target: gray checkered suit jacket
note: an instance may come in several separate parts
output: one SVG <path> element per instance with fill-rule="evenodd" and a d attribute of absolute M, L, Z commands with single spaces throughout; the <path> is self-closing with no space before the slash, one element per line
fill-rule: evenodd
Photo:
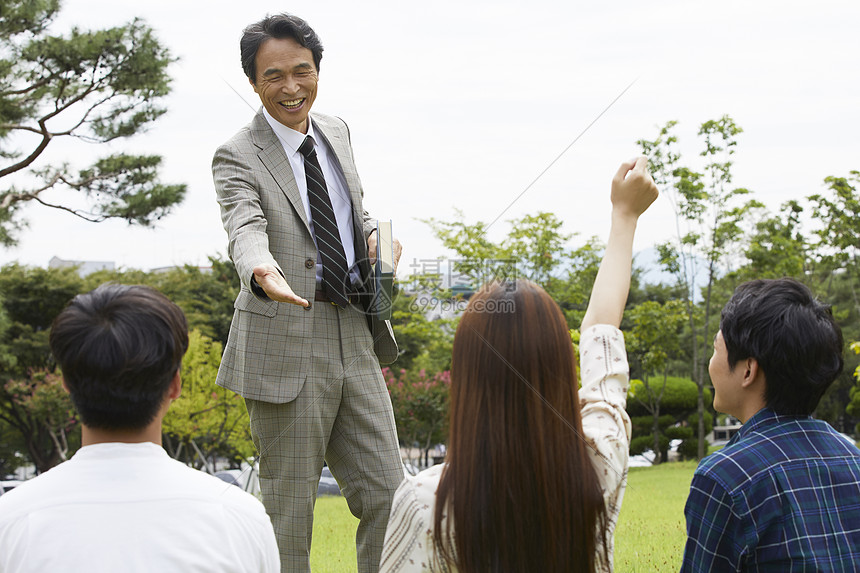
<path fill-rule="evenodd" d="M 276 403 L 293 401 L 301 388 L 310 365 L 314 304 L 308 309 L 259 297 L 252 293 L 250 282 L 255 265 L 270 263 L 280 269 L 294 292 L 312 302 L 314 298 L 317 252 L 294 176 L 283 147 L 260 110 L 250 123 L 216 151 L 212 165 L 214 181 L 223 224 L 229 239 L 228 251 L 243 284 L 234 305 L 235 311 L 217 379 L 218 384 L 250 399 Z M 362 205 L 363 191 L 355 165 L 346 124 L 338 118 L 312 113 L 315 130 L 325 138 L 340 163 L 352 200 L 356 257 L 365 285 L 371 285 L 366 239 L 375 226 Z M 392 363 L 397 355 L 397 346 L 389 323 L 368 315 L 368 325 L 374 338 L 374 350 L 381 364 Z"/>

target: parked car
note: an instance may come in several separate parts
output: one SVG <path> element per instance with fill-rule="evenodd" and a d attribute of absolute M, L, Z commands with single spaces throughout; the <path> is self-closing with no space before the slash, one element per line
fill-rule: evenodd
<path fill-rule="evenodd" d="M 252 494 L 259 496 L 260 490 L 259 477 L 256 467 L 252 468 L 249 466 L 242 470 L 236 469 L 221 470 L 213 474 L 226 483 L 236 486 Z M 318 488 L 317 496 L 328 495 L 341 495 L 340 489 L 329 468 L 325 465 L 322 470 Z"/>
<path fill-rule="evenodd" d="M 1 495 L 10 491 L 22 483 L 20 480 L 0 480 L 0 495 Z"/>
<path fill-rule="evenodd" d="M 241 470 L 235 469 L 229 469 L 216 472 L 214 476 L 229 484 L 242 488 L 242 482 Z"/>
<path fill-rule="evenodd" d="M 336 480 L 333 476 L 328 466 L 327 465 L 323 467 L 318 488 L 318 496 L 327 495 L 343 495 Z M 403 462 L 404 475 L 408 477 L 417 475 L 420 470 L 412 464 L 407 462 Z"/>
<path fill-rule="evenodd" d="M 260 486 L 257 465 L 252 466 L 243 463 L 243 469 L 230 469 L 218 471 L 214 475 L 220 479 L 260 498 Z"/>
<path fill-rule="evenodd" d="M 330 495 L 341 495 L 341 491 L 337 482 L 333 476 L 328 466 L 327 465 L 323 467 L 319 483 L 317 496 Z"/>

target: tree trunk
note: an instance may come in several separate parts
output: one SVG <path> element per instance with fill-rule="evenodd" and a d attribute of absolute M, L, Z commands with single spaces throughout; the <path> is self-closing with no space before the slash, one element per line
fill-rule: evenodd
<path fill-rule="evenodd" d="M 698 337 L 693 314 L 692 307 L 688 311 L 693 343 L 692 348 L 693 370 L 692 374 L 697 386 L 697 416 L 698 420 L 697 427 L 697 436 L 698 440 L 697 455 L 698 459 L 704 458 L 705 452 L 704 411 L 704 399 L 703 395 L 704 383 L 702 370 L 699 366 L 700 360 L 698 354 Z"/>
<path fill-rule="evenodd" d="M 698 390 L 697 407 L 699 417 L 698 422 L 699 428 L 698 455 L 698 459 L 702 459 L 706 454 L 706 447 L 704 425 L 705 408 L 703 395 L 704 385 L 704 372 L 705 356 L 707 356 L 709 327 L 711 308 L 712 289 L 715 281 L 715 261 L 711 260 L 709 264 L 708 277 L 708 282 L 706 294 L 704 323 L 702 335 L 702 353 L 699 359 L 697 379 Z"/>
<path fill-rule="evenodd" d="M 31 459 L 36 467 L 37 473 L 41 474 L 56 466 L 60 461 L 58 451 L 52 442 L 50 450 L 42 446 L 43 441 L 41 431 L 34 436 L 27 436 L 26 441 L 27 449 Z"/>
<path fill-rule="evenodd" d="M 50 428 L 48 431 L 57 453 L 59 461 L 63 462 L 67 460 L 68 448 L 69 450 L 64 430 L 61 429 L 56 432 Z"/>

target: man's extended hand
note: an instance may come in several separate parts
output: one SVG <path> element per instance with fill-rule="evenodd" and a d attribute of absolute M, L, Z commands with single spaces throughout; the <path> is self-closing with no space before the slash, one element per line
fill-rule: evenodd
<path fill-rule="evenodd" d="M 309 302 L 295 294 L 285 279 L 280 273 L 275 266 L 268 264 L 263 264 L 254 267 L 253 271 L 256 282 L 264 291 L 269 298 L 275 301 L 291 303 L 305 307 L 309 307 Z"/>
<path fill-rule="evenodd" d="M 367 239 L 368 253 L 368 257 L 371 265 L 375 264 L 376 260 L 377 242 L 377 231 L 373 230 Z M 395 237 L 393 240 L 393 256 L 394 260 L 393 271 L 395 275 L 402 252 L 402 245 Z"/>

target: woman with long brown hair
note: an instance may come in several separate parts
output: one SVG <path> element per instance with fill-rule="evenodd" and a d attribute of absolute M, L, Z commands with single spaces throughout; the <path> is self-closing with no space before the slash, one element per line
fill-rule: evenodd
<path fill-rule="evenodd" d="M 658 196 L 644 158 L 622 164 L 612 183 L 612 220 L 608 244 L 581 327 L 580 350 L 582 388 L 578 390 L 574 353 L 566 321 L 559 307 L 542 288 L 526 280 L 489 283 L 473 296 L 460 321 L 454 340 L 451 377 L 450 437 L 446 464 L 434 467 L 402 483 L 395 496 L 382 556 L 381 571 L 543 572 L 612 570 L 613 534 L 626 480 L 630 422 L 625 410 L 628 370 L 622 333 L 618 329 L 629 289 L 633 238 L 638 217 Z"/>

